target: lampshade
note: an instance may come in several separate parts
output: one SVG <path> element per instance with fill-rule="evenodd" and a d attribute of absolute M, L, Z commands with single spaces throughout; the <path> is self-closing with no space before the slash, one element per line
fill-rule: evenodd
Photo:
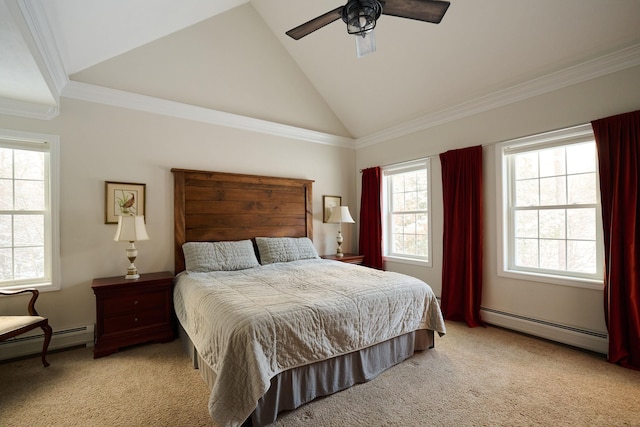
<path fill-rule="evenodd" d="M 366 38 L 365 35 L 355 37 L 356 49 L 357 57 L 360 58 L 376 51 L 376 41 L 373 29 L 366 33 Z"/>
<path fill-rule="evenodd" d="M 331 214 L 327 222 L 330 223 L 355 223 L 355 222 L 351 215 L 347 206 L 341 206 L 332 208 Z"/>
<path fill-rule="evenodd" d="M 129 242 L 145 240 L 149 239 L 145 226 L 144 216 L 123 215 L 118 217 L 118 223 L 116 233 L 114 237 L 114 241 L 129 241 Z"/>

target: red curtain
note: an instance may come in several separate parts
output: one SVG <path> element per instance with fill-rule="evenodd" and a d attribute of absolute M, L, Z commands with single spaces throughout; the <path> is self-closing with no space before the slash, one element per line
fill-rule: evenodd
<path fill-rule="evenodd" d="M 381 203 L 382 191 L 381 193 L 382 180 L 380 167 L 374 167 L 362 170 L 362 188 L 360 212 L 359 253 L 364 255 L 364 265 L 381 270 L 383 269 L 382 248 L 382 234 Z"/>
<path fill-rule="evenodd" d="M 442 286 L 441 306 L 445 319 L 457 321 L 465 321 L 469 327 L 483 326 L 480 313 L 483 273 L 483 200 L 482 177 L 482 146 L 448 151 L 440 155 L 442 169 L 444 216 Z"/>
<path fill-rule="evenodd" d="M 608 360 L 626 367 L 640 370 L 640 172 L 640 110 L 634 112 L 592 121 L 598 154 L 605 253 L 605 315 L 609 336 Z"/>

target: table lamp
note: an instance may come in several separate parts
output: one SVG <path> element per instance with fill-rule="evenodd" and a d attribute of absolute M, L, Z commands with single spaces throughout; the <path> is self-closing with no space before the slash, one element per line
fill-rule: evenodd
<path fill-rule="evenodd" d="M 149 239 L 145 226 L 144 216 L 126 215 L 122 215 L 118 217 L 118 223 L 116 233 L 114 237 L 114 241 L 128 241 L 129 245 L 126 249 L 126 254 L 130 263 L 128 267 L 125 279 L 138 279 L 140 276 L 134 263 L 137 256 L 137 250 L 134 244 L 135 241 L 145 240 Z"/>
<path fill-rule="evenodd" d="M 339 223 L 339 229 L 337 239 L 337 251 L 336 256 L 340 257 L 344 256 L 341 246 L 343 242 L 343 238 L 341 232 L 341 224 L 344 223 L 355 223 L 355 222 L 351 215 L 347 206 L 339 206 L 332 208 L 331 214 L 327 222 L 330 223 Z"/>

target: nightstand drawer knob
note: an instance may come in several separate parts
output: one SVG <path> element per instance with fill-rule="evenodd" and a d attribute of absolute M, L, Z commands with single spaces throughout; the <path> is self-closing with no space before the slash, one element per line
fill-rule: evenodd
<path fill-rule="evenodd" d="M 136 305 L 140 302 L 137 300 L 136 300 L 134 301 L 134 305 Z"/>
<path fill-rule="evenodd" d="M 138 322 L 138 318 L 136 318 L 138 317 L 134 318 L 134 322 Z"/>

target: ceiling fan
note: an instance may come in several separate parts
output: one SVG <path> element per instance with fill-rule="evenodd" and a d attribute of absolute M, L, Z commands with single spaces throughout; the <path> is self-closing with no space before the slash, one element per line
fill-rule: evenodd
<path fill-rule="evenodd" d="M 348 34 L 353 34 L 362 37 L 356 37 L 356 41 L 359 57 L 375 51 L 375 40 L 372 33 L 381 14 L 439 24 L 450 5 L 450 1 L 432 0 L 348 0 L 346 5 L 338 7 L 286 32 L 293 39 L 298 40 L 323 27 L 341 18 L 347 25 Z"/>

